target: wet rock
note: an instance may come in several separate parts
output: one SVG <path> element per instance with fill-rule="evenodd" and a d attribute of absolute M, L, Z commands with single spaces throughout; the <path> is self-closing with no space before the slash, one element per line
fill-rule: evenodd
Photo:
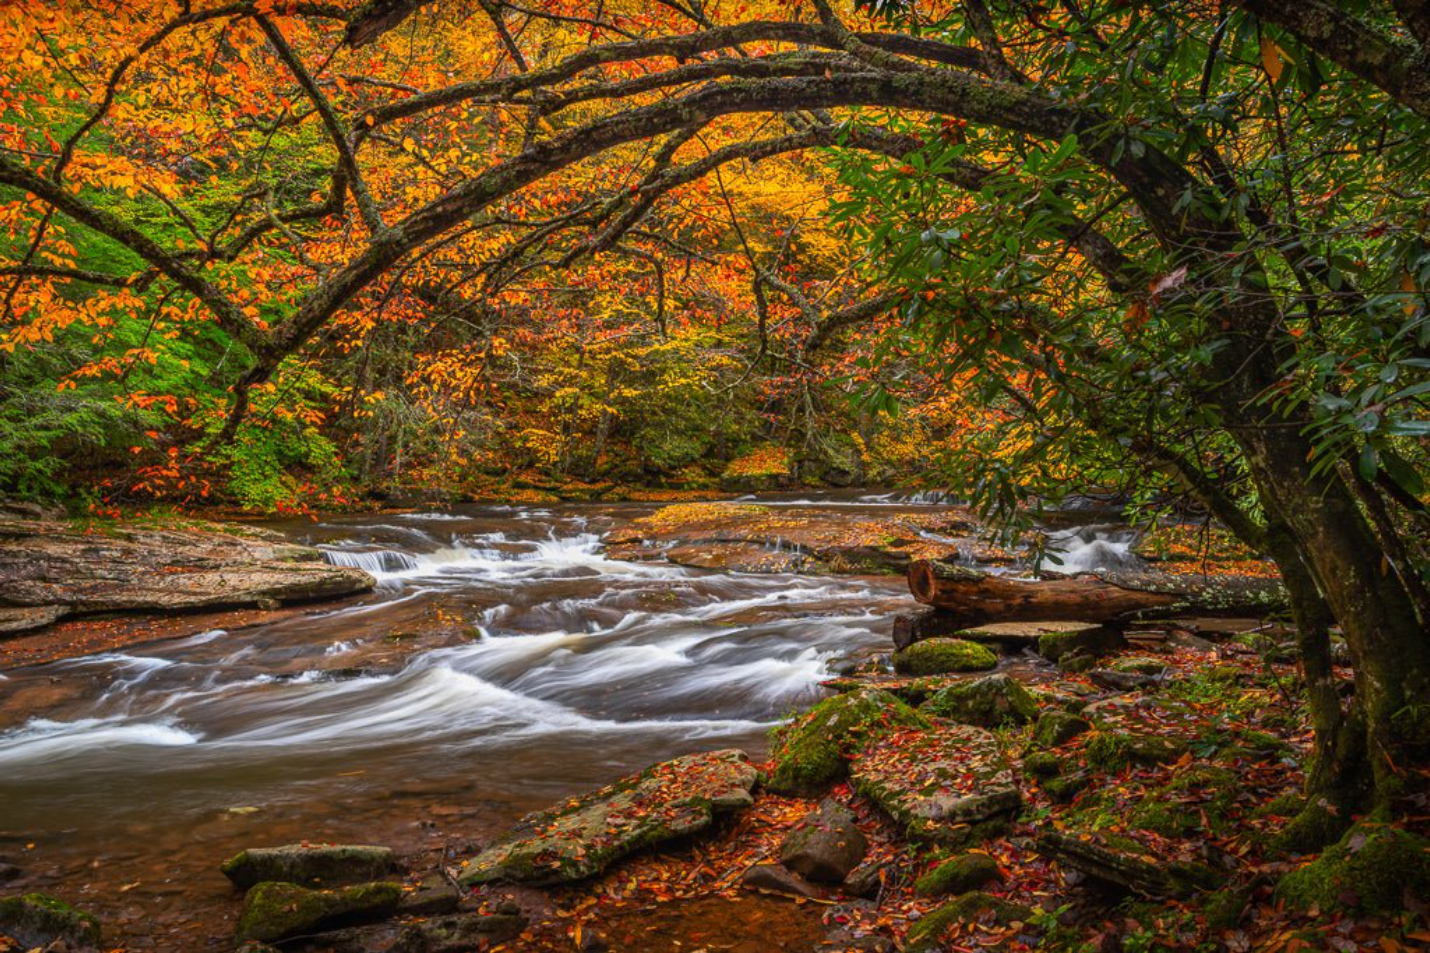
<path fill-rule="evenodd" d="M 419 916 L 430 916 L 452 912 L 461 902 L 461 894 L 439 870 L 422 878 L 413 890 L 405 893 L 399 906 L 398 913 L 402 915 Z"/>
<path fill-rule="evenodd" d="M 1096 667 L 1097 663 L 1096 656 L 1079 651 L 1062 656 L 1058 662 L 1058 667 L 1064 672 L 1071 674 L 1082 674 L 1090 671 Z"/>
<path fill-rule="evenodd" d="M 983 892 L 974 891 L 963 895 L 925 915 L 910 928 L 906 938 L 905 953 L 928 953 L 940 949 L 943 934 L 955 924 L 981 922 L 1003 926 L 1028 920 L 1035 913 L 1031 908 L 1010 902 Z"/>
<path fill-rule="evenodd" d="M 0 898 L 0 936 L 11 936 L 26 950 L 61 942 L 78 949 L 96 949 L 101 943 L 101 926 L 95 917 L 49 895 L 36 892 L 22 895 Z"/>
<path fill-rule="evenodd" d="M 889 866 L 887 862 L 867 860 L 850 872 L 843 884 L 843 891 L 850 896 L 865 898 L 872 897 L 878 894 L 882 888 L 886 879 Z"/>
<path fill-rule="evenodd" d="M 247 888 L 264 881 L 284 882 L 308 886 L 330 886 L 375 881 L 394 869 L 394 853 L 387 847 L 359 845 L 317 845 L 299 844 L 272 848 L 256 848 L 244 850 L 224 863 L 220 869 L 236 887 Z"/>
<path fill-rule="evenodd" d="M 745 887 L 797 897 L 816 899 L 825 899 L 827 895 L 825 891 L 779 864 L 758 864 L 748 869 L 742 877 L 742 883 Z"/>
<path fill-rule="evenodd" d="M 529 814 L 496 843 L 465 864 L 458 880 L 464 887 L 501 880 L 538 885 L 564 884 L 594 875 L 618 859 L 645 847 L 707 829 L 716 815 L 750 806 L 756 773 L 743 752 L 729 749 L 681 757 L 655 766 L 602 789 L 544 811 Z"/>
<path fill-rule="evenodd" d="M 401 884 L 382 882 L 368 883 L 331 890 L 314 890 L 288 883 L 264 882 L 253 886 L 246 895 L 236 930 L 237 939 L 272 942 L 299 935 L 317 932 L 351 923 L 380 919 L 395 913 L 403 893 Z"/>
<path fill-rule="evenodd" d="M 811 881 L 827 884 L 840 884 L 862 861 L 868 849 L 868 841 L 856 825 L 855 815 L 846 806 L 827 798 L 815 812 L 810 812 L 785 839 L 782 845 L 780 860 L 785 867 Z"/>
<path fill-rule="evenodd" d="M 931 722 L 893 695 L 882 691 L 867 691 L 840 695 L 821 702 L 799 717 L 778 729 L 770 756 L 773 766 L 763 781 L 765 787 L 777 793 L 797 795 L 816 794 L 846 776 L 848 759 L 858 747 L 896 727 L 929 727 Z"/>
<path fill-rule="evenodd" d="M 482 950 L 517 937 L 527 926 L 527 919 L 521 915 L 497 913 L 488 915 L 460 914 L 438 917 L 409 925 L 403 932 L 403 940 L 409 944 L 408 948 L 421 953 L 467 953 L 474 950 Z"/>
<path fill-rule="evenodd" d="M 1126 642 L 1122 635 L 1114 630 L 1096 626 L 1082 626 L 1061 631 L 1052 631 L 1042 634 L 1038 641 L 1038 653 L 1044 657 L 1056 662 L 1067 656 L 1082 654 L 1097 657 L 1126 647 Z"/>
<path fill-rule="evenodd" d="M 1036 849 L 1045 855 L 1098 881 L 1116 886 L 1148 899 L 1188 897 L 1200 891 L 1215 889 L 1225 879 L 1212 869 L 1196 863 L 1172 860 L 1150 849 L 1134 837 L 1088 831 L 1045 832 L 1035 839 Z"/>
<path fill-rule="evenodd" d="M 1043 749 L 1059 747 L 1069 742 L 1092 728 L 1092 724 L 1086 719 L 1070 713 L 1053 710 L 1045 712 L 1036 721 L 1031 741 L 1034 746 Z"/>
<path fill-rule="evenodd" d="M 987 854 L 972 852 L 947 859 L 920 877 L 915 883 L 915 892 L 924 896 L 946 894 L 962 894 L 996 881 L 1004 879 L 996 861 Z"/>
<path fill-rule="evenodd" d="M 920 707 L 924 713 L 976 726 L 988 728 L 1028 723 L 1038 716 L 1038 704 L 1028 691 L 1015 679 L 1003 674 L 997 674 L 954 684 L 938 692 Z"/>
<path fill-rule="evenodd" d="M 909 729 L 893 732 L 860 751 L 851 764 L 851 777 L 856 790 L 872 799 L 913 837 L 961 847 L 987 832 L 978 827 L 1017 810 L 1022 801 L 1013 770 L 992 734 L 976 727 L 952 724 L 932 729 Z"/>
<path fill-rule="evenodd" d="M 0 606 L 9 610 L 8 624 L 49 622 L 69 614 L 126 611 L 161 611 L 273 605 L 353 594 L 371 589 L 376 582 L 364 571 L 325 564 L 320 550 L 284 543 L 278 536 L 245 529 L 241 532 L 215 525 L 210 529 L 170 529 L 120 528 L 102 534 L 73 531 L 67 522 L 0 520 Z"/>
<path fill-rule="evenodd" d="M 892 660 L 895 670 L 901 674 L 919 676 L 987 670 L 997 666 L 997 656 L 986 646 L 958 639 L 936 638 L 916 643 L 895 653 Z"/>
<path fill-rule="evenodd" d="M 44 605 L 40 606 L 10 606 L 0 607 L 0 635 L 21 633 L 44 627 L 57 621 L 68 613 L 66 607 L 55 605 Z"/>

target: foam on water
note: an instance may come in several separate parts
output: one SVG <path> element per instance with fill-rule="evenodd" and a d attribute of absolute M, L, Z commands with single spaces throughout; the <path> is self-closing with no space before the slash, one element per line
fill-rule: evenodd
<path fill-rule="evenodd" d="M 100 752 L 111 755 L 126 748 L 149 747 L 182 747 L 199 743 L 199 736 L 170 722 L 162 721 L 131 722 L 120 718 L 86 718 L 68 722 L 34 719 L 17 729 L 0 734 L 0 764 L 13 768 L 24 763 L 51 769 L 60 761 Z"/>
<path fill-rule="evenodd" d="M 1118 526 L 1094 525 L 1063 531 L 1049 536 L 1046 549 L 1056 558 L 1046 560 L 1044 568 L 1056 572 L 1069 574 L 1106 570 L 1136 568 L 1142 564 L 1141 559 L 1131 551 L 1140 536 L 1136 531 Z"/>

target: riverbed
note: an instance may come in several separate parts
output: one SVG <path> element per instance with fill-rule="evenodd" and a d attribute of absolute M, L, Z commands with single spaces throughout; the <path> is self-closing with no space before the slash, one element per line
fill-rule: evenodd
<path fill-rule="evenodd" d="M 0 856 L 25 870 L 24 887 L 45 890 L 91 910 L 109 927 L 109 941 L 138 951 L 225 946 L 234 898 L 216 863 L 244 847 L 303 841 L 378 842 L 437 861 L 460 856 L 523 813 L 678 754 L 735 745 L 761 756 L 770 727 L 820 697 L 819 683 L 843 657 L 888 646 L 892 615 L 910 604 L 901 578 L 731 573 L 608 559 L 602 552 L 602 534 L 655 508 L 632 503 L 536 507 L 484 506 L 267 524 L 294 540 L 324 547 L 331 561 L 370 570 L 380 583 L 372 594 L 232 631 L 217 628 L 180 638 L 5 672 L 0 683 Z M 921 504 L 884 500 L 822 503 L 853 513 Z"/>

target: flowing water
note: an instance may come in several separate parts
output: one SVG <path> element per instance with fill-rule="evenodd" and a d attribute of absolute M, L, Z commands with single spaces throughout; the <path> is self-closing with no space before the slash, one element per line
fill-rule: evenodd
<path fill-rule="evenodd" d="M 523 812 L 677 754 L 734 745 L 762 753 L 768 729 L 787 713 L 813 701 L 831 663 L 850 652 L 887 646 L 890 615 L 907 604 L 901 579 L 728 574 L 605 559 L 600 551 L 601 532 L 650 508 L 611 506 L 524 508 L 470 506 L 448 511 L 280 525 L 292 538 L 324 546 L 333 562 L 368 569 L 380 582 L 375 593 L 230 633 L 223 630 L 0 674 L 0 858 L 23 866 L 34 884 L 97 909 L 138 949 L 165 949 L 162 938 L 195 929 L 196 902 L 232 903 L 213 865 L 240 847 L 298 840 L 399 840 L 404 847 L 461 852 L 463 838 L 484 836 Z"/>

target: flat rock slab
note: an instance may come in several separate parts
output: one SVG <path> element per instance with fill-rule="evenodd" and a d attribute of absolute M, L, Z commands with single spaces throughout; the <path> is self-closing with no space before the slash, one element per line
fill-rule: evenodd
<path fill-rule="evenodd" d="M 870 798 L 905 828 L 910 836 L 947 844 L 963 844 L 970 826 L 1017 811 L 1022 801 L 1013 770 L 990 731 L 967 725 L 947 724 L 931 729 L 902 730 L 890 733 L 856 754 L 850 769 L 855 788 Z"/>
<path fill-rule="evenodd" d="M 369 591 L 376 582 L 362 570 L 326 564 L 319 549 L 288 544 L 274 534 L 227 529 L 213 524 L 201 529 L 125 528 L 86 533 L 65 522 L 0 520 L 0 605 L 4 631 L 14 632 L 45 625 L 67 615 L 107 612 L 166 611 L 248 606 L 268 607 Z"/>
<path fill-rule="evenodd" d="M 247 888 L 264 881 L 280 881 L 312 887 L 367 882 L 379 879 L 391 871 L 395 860 L 393 851 L 385 847 L 360 845 L 316 845 L 301 844 L 270 848 L 257 848 L 244 850 L 223 864 L 220 869 L 236 887 Z"/>
<path fill-rule="evenodd" d="M 1035 845 L 1039 852 L 1098 881 L 1114 885 L 1146 898 L 1180 898 L 1217 887 L 1224 878 L 1211 869 L 1199 864 L 1165 857 L 1165 853 L 1128 836 L 1091 833 L 1045 831 L 1036 838 Z"/>
<path fill-rule="evenodd" d="M 728 749 L 677 758 L 548 810 L 527 815 L 510 832 L 465 865 L 457 880 L 467 886 L 502 880 L 541 886 L 572 882 L 597 874 L 615 861 L 641 849 L 707 829 L 717 814 L 750 806 L 757 772 L 743 751 Z"/>
<path fill-rule="evenodd" d="M 1092 632 L 1103 628 L 1100 624 L 1077 622 L 1044 621 L 1040 622 L 1021 622 L 993 623 L 960 630 L 957 637 L 971 641 L 988 642 L 1029 647 L 1036 646 L 1040 637 L 1048 633 L 1072 633 Z"/>

